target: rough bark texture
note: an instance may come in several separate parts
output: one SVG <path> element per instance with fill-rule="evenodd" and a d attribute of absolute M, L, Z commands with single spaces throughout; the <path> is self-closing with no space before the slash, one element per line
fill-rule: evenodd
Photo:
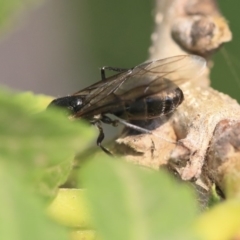
<path fill-rule="evenodd" d="M 149 59 L 159 59 L 182 54 L 195 54 L 203 56 L 208 62 L 208 68 L 203 75 L 196 80 L 187 82 L 179 86 L 183 91 L 185 98 L 184 102 L 179 107 L 171 116 L 167 116 L 163 119 L 158 119 L 137 123 L 143 127 L 153 130 L 154 134 L 178 143 L 173 144 L 148 134 L 141 134 L 125 128 L 124 134 L 116 140 L 113 152 L 126 156 L 129 161 L 142 165 L 157 169 L 163 164 L 172 172 L 183 180 L 192 181 L 198 190 L 200 199 L 205 205 L 212 183 L 216 183 L 221 190 L 225 192 L 226 184 L 229 180 L 233 166 L 240 168 L 240 164 L 238 160 L 240 156 L 240 134 L 238 134 L 240 121 L 240 107 L 236 101 L 228 96 L 215 90 L 209 86 L 210 81 L 209 76 L 211 65 L 210 57 L 223 43 L 231 40 L 231 34 L 226 21 L 219 11 L 215 0 L 156 0 L 156 5 L 155 20 L 156 24 L 154 33 L 152 35 L 152 44 Z M 219 81 L 224 81 L 224 79 L 219 79 Z"/>

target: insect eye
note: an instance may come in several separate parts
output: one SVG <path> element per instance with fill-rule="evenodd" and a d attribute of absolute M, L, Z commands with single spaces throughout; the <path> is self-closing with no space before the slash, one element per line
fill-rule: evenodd
<path fill-rule="evenodd" d="M 82 105 L 82 100 L 80 99 L 75 99 L 71 101 L 70 104 L 73 108 L 78 107 L 80 105 Z"/>
<path fill-rule="evenodd" d="M 82 102 L 83 104 L 82 99 L 78 98 L 74 99 L 73 99 L 69 104 L 74 112 L 75 112 L 79 111 L 82 107 Z"/>
<path fill-rule="evenodd" d="M 75 113 L 81 109 L 82 107 L 82 103 L 83 103 L 82 99 L 78 96 L 79 97 L 73 96 L 66 96 L 68 97 L 59 98 L 54 100 L 50 103 L 48 107 L 53 107 L 51 106 L 60 107 L 67 110 L 70 114 Z"/>

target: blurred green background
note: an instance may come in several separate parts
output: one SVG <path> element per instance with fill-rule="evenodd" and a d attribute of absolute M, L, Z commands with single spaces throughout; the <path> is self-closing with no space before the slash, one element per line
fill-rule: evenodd
<path fill-rule="evenodd" d="M 220 0 L 218 2 L 222 13 L 228 21 L 231 30 L 233 35 L 232 41 L 224 45 L 224 48 L 217 53 L 214 58 L 214 68 L 212 72 L 212 76 L 211 78 L 213 87 L 221 91 L 230 95 L 236 99 L 240 102 L 240 29 L 239 25 L 240 21 L 239 16 L 239 12 L 240 2 L 235 0 L 226 1 Z"/>
<path fill-rule="evenodd" d="M 58 96 L 70 94 L 100 79 L 99 67 L 103 66 L 132 67 L 148 59 L 148 49 L 151 43 L 150 36 L 154 27 L 153 15 L 154 1 L 131 1 L 123 0 L 119 1 L 59 0 L 24 0 L 0 0 L 0 15 L 4 16 L 13 15 L 15 20 L 5 23 L 5 18 L 0 16 L 4 30 L 2 34 L 3 38 L 0 44 L 0 68 L 1 74 L 0 83 L 21 90 L 30 90 L 35 92 Z M 233 41 L 224 46 L 224 50 L 216 54 L 214 58 L 215 65 L 212 74 L 212 86 L 240 100 L 240 55 L 239 40 L 240 36 L 239 25 L 239 2 L 235 0 L 224 1 L 220 0 L 219 5 L 223 14 L 229 22 L 233 35 Z M 12 6 L 6 8 L 6 2 Z M 5 6 L 5 11 L 1 6 Z M 15 9 L 11 13 L 10 9 Z"/>

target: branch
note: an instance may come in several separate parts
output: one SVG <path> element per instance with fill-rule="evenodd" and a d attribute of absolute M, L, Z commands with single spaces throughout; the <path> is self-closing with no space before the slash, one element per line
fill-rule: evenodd
<path fill-rule="evenodd" d="M 199 78 L 180 85 L 180 87 L 183 91 L 185 99 L 182 105 L 170 116 L 149 121 L 136 123 L 142 127 L 152 130 L 155 135 L 144 134 L 140 134 L 129 129 L 125 129 L 124 133 L 117 139 L 112 152 L 123 155 L 131 162 L 157 169 L 164 164 L 172 172 L 183 180 L 194 182 L 195 186 L 205 192 L 203 198 L 205 202 L 213 182 L 224 192 L 226 179 L 224 181 L 225 171 L 223 166 L 232 161 L 232 151 L 235 161 L 239 157 L 240 139 L 235 133 L 240 131 L 238 127 L 240 123 L 240 108 L 237 102 L 228 96 L 215 90 L 209 86 L 210 81 L 209 76 L 211 64 L 211 56 L 223 43 L 231 40 L 231 33 L 225 20 L 219 11 L 216 2 L 212 0 L 156 0 L 156 6 L 155 21 L 156 25 L 154 33 L 152 35 L 152 45 L 150 48 L 150 55 L 149 59 L 159 59 L 182 54 L 195 54 L 203 56 L 208 61 L 208 70 Z M 156 134 L 171 141 L 176 141 L 177 145 L 156 137 Z"/>

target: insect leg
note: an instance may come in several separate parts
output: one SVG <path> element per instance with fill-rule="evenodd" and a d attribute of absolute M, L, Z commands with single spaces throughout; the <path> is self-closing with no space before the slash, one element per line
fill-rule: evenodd
<path fill-rule="evenodd" d="M 99 134 L 97 140 L 97 145 L 106 153 L 111 156 L 112 156 L 112 153 L 104 147 L 101 145 L 103 144 L 101 144 L 104 138 L 104 133 L 102 128 L 100 124 L 100 123 L 97 122 L 95 125 L 96 125 L 99 131 Z"/>
<path fill-rule="evenodd" d="M 115 71 L 120 73 L 121 72 L 128 71 L 129 69 L 122 68 L 112 67 L 107 66 L 103 66 L 100 70 L 101 70 L 101 79 L 104 80 L 106 79 L 105 70 Z"/>
<path fill-rule="evenodd" d="M 107 116 L 106 115 L 102 115 L 101 120 L 102 122 L 106 124 L 110 124 L 115 127 L 117 127 L 119 122 L 118 120 L 113 120 Z"/>
<path fill-rule="evenodd" d="M 144 133 L 153 135 L 167 142 L 174 144 L 177 144 L 175 143 L 177 142 L 173 141 L 166 139 L 165 138 L 153 133 L 153 132 L 149 130 L 135 125 L 125 121 L 125 120 L 118 118 L 118 121 L 127 127 L 138 131 Z"/>

